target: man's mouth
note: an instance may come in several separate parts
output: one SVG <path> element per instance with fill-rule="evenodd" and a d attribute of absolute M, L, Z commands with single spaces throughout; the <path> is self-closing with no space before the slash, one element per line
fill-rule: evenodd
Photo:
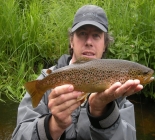
<path fill-rule="evenodd" d="M 96 55 L 92 52 L 83 52 L 82 55 L 87 56 L 91 56 L 89 57 Z"/>

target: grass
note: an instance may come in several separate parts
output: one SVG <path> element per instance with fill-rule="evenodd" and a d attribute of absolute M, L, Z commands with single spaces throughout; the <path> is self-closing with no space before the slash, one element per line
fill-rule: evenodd
<path fill-rule="evenodd" d="M 17 102 L 21 100 L 25 92 L 23 85 L 26 81 L 33 80 L 39 75 L 42 68 L 46 68 L 54 64 L 57 59 L 63 54 L 68 52 L 68 30 L 71 26 L 74 15 L 78 8 L 85 4 L 95 4 L 104 8 L 108 16 L 109 22 L 109 32 L 115 37 L 115 43 L 110 47 L 108 55 L 109 58 L 116 58 L 127 59 L 133 61 L 135 61 L 155 69 L 155 48 L 154 50 L 155 42 L 155 4 L 155 0 L 131 0 L 127 1 L 121 0 L 102 1 L 98 0 L 81 0 L 77 1 L 69 0 L 68 1 L 62 0 L 56 1 L 58 0 L 26 0 L 0 0 L 1 3 L 0 8 L 0 54 L 0 72 L 2 80 L 0 82 L 0 100 L 3 101 L 3 95 L 6 95 L 10 99 Z M 154 99 L 155 99 L 155 92 L 154 81 L 152 84 L 148 85 L 143 94 Z"/>

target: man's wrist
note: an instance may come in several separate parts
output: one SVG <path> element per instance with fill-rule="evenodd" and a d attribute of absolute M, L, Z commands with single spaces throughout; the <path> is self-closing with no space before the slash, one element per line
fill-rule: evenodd
<path fill-rule="evenodd" d="M 99 117 L 103 115 L 101 114 L 104 114 L 107 110 L 107 105 L 103 106 L 101 107 L 103 108 L 97 109 L 99 108 L 95 109 L 97 108 L 91 108 L 93 107 L 89 106 L 89 111 L 91 115 L 95 117 Z"/>
<path fill-rule="evenodd" d="M 57 123 L 54 118 L 55 117 L 51 117 L 49 121 L 49 125 L 48 123 L 49 127 L 49 131 L 51 136 L 52 136 L 53 140 L 59 140 L 63 133 L 64 133 L 65 129 L 60 127 L 60 125 L 59 127 Z"/>
<path fill-rule="evenodd" d="M 99 129 L 103 129 L 104 127 L 104 129 L 110 127 L 112 125 L 118 120 L 119 116 L 119 112 L 117 104 L 116 105 L 115 101 L 111 102 L 107 105 L 107 111 L 102 114 L 102 115 L 98 117 L 94 117 L 90 112 L 89 108 L 89 104 L 87 104 L 86 108 L 89 119 L 92 126 Z"/>

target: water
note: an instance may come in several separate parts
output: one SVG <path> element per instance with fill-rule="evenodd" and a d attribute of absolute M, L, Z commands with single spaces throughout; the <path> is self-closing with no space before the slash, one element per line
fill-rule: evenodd
<path fill-rule="evenodd" d="M 7 100 L 6 103 L 0 102 L 0 113 L 1 111 L 0 116 L 0 140 L 10 140 L 11 136 L 12 133 L 16 125 L 16 121 L 17 113 L 18 104 L 14 102 Z"/>
<path fill-rule="evenodd" d="M 137 140 L 155 140 L 155 102 L 149 99 L 145 98 L 141 95 L 136 95 L 132 96 L 128 99 L 134 104 L 135 108 L 135 116 L 136 122 L 137 136 Z"/>
<path fill-rule="evenodd" d="M 155 102 L 152 101 L 142 97 L 141 95 L 133 95 L 135 96 L 131 96 L 129 99 L 135 106 L 136 127 L 137 129 L 137 140 L 155 140 Z M 7 100 L 6 103 L 4 103 L 0 102 L 0 112 L 1 110 L 0 117 L 0 140 L 10 140 L 11 136 L 12 133 L 16 125 L 16 121 L 17 113 L 18 103 L 10 102 L 12 101 Z"/>

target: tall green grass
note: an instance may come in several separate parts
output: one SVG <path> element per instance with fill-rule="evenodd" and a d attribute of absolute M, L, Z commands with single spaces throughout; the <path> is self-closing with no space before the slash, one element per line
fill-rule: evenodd
<path fill-rule="evenodd" d="M 115 39 L 115 43 L 111 47 L 109 53 L 109 57 L 114 58 L 126 59 L 128 60 L 135 61 L 139 63 L 143 64 L 155 70 L 155 17 L 155 1 L 153 0 L 148 1 L 146 0 L 141 0 L 143 1 L 137 0 L 135 1 L 131 0 L 126 2 L 125 4 L 123 0 L 114 0 L 110 3 L 113 8 L 112 9 L 108 9 L 108 14 L 110 19 L 110 30 L 112 33 Z M 142 90 L 142 92 L 146 97 L 150 97 L 154 99 L 155 99 L 155 82 L 152 82 L 152 83 Z"/>
<path fill-rule="evenodd" d="M 109 58 L 117 58 L 126 59 L 138 62 L 155 69 L 155 48 L 154 50 L 155 42 L 155 4 L 155 0 L 127 0 L 129 1 L 119 0 L 104 1 L 98 0 L 81 0 L 77 1 L 71 0 L 66 1 L 64 0 L 24 0 L 0 0 L 0 71 L 1 76 L 0 87 L 0 99 L 3 100 L 3 95 L 7 95 L 11 100 L 20 101 L 25 93 L 23 85 L 26 81 L 33 80 L 39 75 L 41 69 L 49 66 L 55 63 L 55 61 L 63 54 L 68 52 L 68 29 L 71 27 L 73 18 L 75 13 L 78 8 L 85 4 L 95 4 L 104 8 L 109 18 L 109 32 L 115 37 L 115 43 L 110 47 L 108 55 Z M 153 83 L 143 90 L 145 95 L 155 99 L 155 88 Z"/>

